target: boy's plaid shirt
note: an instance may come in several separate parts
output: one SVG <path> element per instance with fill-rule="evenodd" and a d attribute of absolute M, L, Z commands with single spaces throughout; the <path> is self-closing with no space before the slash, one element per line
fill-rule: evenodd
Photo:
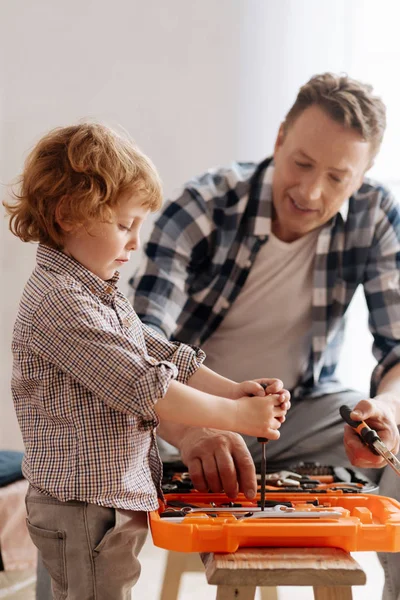
<path fill-rule="evenodd" d="M 271 225 L 272 205 L 271 186 L 274 166 L 270 158 L 260 164 L 234 163 L 230 169 L 212 170 L 190 182 L 177 200 L 168 204 L 157 222 L 145 250 L 147 258 L 131 282 L 134 292 L 134 309 L 144 322 L 164 332 L 168 337 L 200 346 L 218 327 L 243 286 L 260 247 L 268 241 Z M 400 256 L 400 209 L 393 197 L 384 187 L 366 179 L 361 188 L 345 203 L 340 212 L 323 227 L 318 238 L 314 272 L 312 346 L 308 367 L 294 393 L 295 397 L 303 394 L 318 395 L 342 390 L 343 386 L 334 378 L 343 339 L 344 315 L 359 284 L 363 285 L 369 311 L 369 326 L 374 338 L 373 352 L 378 362 L 372 376 L 371 394 L 375 393 L 383 374 L 400 360 L 400 301 L 399 278 Z"/>
<path fill-rule="evenodd" d="M 116 288 L 118 274 L 110 281 L 103 281 L 73 259 L 56 250 L 40 245 L 37 254 L 37 265 L 25 288 L 14 328 L 12 347 L 14 358 L 12 390 L 16 410 L 25 446 L 23 474 L 36 489 L 62 501 L 75 500 L 133 510 L 152 510 L 158 507 L 157 496 L 161 495 L 161 466 L 154 433 L 159 419 L 154 409 L 156 400 L 166 393 L 169 383 L 174 378 L 184 383 L 199 368 L 205 353 L 182 344 L 170 342 L 142 324 L 126 298 Z"/>

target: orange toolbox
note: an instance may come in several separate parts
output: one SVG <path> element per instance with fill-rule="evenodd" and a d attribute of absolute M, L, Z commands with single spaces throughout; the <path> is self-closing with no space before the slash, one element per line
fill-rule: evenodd
<path fill-rule="evenodd" d="M 165 549 L 186 552 L 234 552 L 241 547 L 337 547 L 349 552 L 358 551 L 400 552 L 400 503 L 394 499 L 363 491 L 373 489 L 373 485 L 359 485 L 358 491 L 338 482 L 328 481 L 329 477 L 319 475 L 319 483 L 305 490 L 295 488 L 290 492 L 286 486 L 282 492 L 274 485 L 267 486 L 265 511 L 261 511 L 258 500 L 250 501 L 241 493 L 233 502 L 225 494 L 202 493 L 192 489 L 165 494 L 165 501 L 160 503 L 160 510 L 150 513 L 150 526 L 154 544 Z M 173 488 L 173 481 L 182 481 L 182 474 L 171 478 L 165 490 Z M 312 475 L 309 480 L 315 479 Z"/>

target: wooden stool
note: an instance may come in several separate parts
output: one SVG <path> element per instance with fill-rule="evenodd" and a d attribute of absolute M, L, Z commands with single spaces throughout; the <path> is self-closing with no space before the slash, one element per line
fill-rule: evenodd
<path fill-rule="evenodd" d="M 335 548 L 245 548 L 231 554 L 222 554 L 206 553 L 201 555 L 206 571 L 207 583 L 218 586 L 216 600 L 254 600 L 256 586 L 313 586 L 315 600 L 352 600 L 352 594 L 351 585 L 364 585 L 366 581 L 365 573 L 355 560 L 345 551 Z"/>
<path fill-rule="evenodd" d="M 162 586 L 160 596 L 160 600 L 178 600 L 181 578 L 185 572 L 204 572 L 204 566 L 198 553 L 186 553 L 169 551 L 167 557 Z M 261 589 L 261 600 L 278 600 L 277 591 L 275 587 L 265 587 Z M 205 554 L 201 557 L 209 557 L 215 555 Z M 235 556 L 226 554 L 217 556 Z"/>

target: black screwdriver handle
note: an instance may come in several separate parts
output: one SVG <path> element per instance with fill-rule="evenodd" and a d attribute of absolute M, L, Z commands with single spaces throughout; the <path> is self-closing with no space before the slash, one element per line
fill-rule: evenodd
<path fill-rule="evenodd" d="M 362 420 L 355 420 L 350 417 L 352 411 L 347 405 L 342 405 L 339 410 L 340 414 L 344 421 L 352 427 L 359 435 L 362 441 L 376 454 L 378 454 L 373 446 L 376 441 L 382 442 L 380 438 L 376 431 L 372 429 Z"/>
<path fill-rule="evenodd" d="M 352 409 L 346 405 L 342 405 L 339 410 L 341 416 L 346 422 L 348 424 L 352 427 L 356 429 L 362 424 L 362 421 L 353 420 L 350 416 Z"/>

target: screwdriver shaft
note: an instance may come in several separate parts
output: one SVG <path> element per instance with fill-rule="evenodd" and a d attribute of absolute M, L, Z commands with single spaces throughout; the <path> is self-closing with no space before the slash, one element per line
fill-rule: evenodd
<path fill-rule="evenodd" d="M 264 511 L 265 507 L 265 499 L 266 477 L 266 442 L 262 442 L 261 444 L 262 448 L 261 471 L 261 510 Z"/>

